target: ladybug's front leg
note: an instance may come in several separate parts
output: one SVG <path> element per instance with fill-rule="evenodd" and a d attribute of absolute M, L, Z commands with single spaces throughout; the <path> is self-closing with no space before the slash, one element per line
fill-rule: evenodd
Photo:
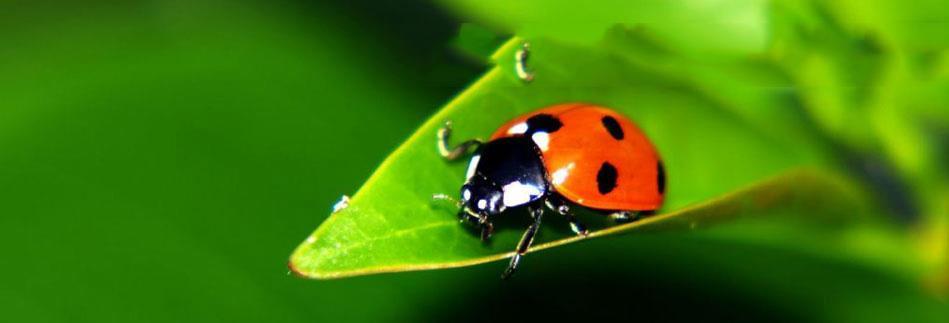
<path fill-rule="evenodd" d="M 483 241 L 487 241 L 493 233 L 493 224 L 489 222 L 485 221 L 480 224 L 481 230 L 481 240 Z"/>
<path fill-rule="evenodd" d="M 533 242 L 540 225 L 543 213 L 543 206 L 539 205 L 534 206 L 530 206 L 528 210 L 533 220 L 532 224 L 528 227 L 518 245 L 514 255 L 511 260 L 508 267 L 502 275 L 502 279 L 506 279 L 513 274 L 519 264 L 521 258 L 527 251 Z"/>
<path fill-rule="evenodd" d="M 463 221 L 480 228 L 481 241 L 485 241 L 489 239 L 493 232 L 493 224 L 487 221 L 487 217 L 481 217 L 474 214 L 470 213 L 463 209 L 460 209 L 458 213 L 459 218 Z"/>

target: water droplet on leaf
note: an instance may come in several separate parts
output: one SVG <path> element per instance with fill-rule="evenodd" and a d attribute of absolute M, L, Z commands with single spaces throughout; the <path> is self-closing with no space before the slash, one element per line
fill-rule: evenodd
<path fill-rule="evenodd" d="M 332 213 L 337 213 L 342 210 L 348 207 L 349 205 L 350 198 L 346 195 L 342 195 L 340 199 L 333 205 L 332 209 Z"/>

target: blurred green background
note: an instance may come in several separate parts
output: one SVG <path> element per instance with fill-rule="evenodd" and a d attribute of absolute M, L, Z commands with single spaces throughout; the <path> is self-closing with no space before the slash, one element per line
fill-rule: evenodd
<path fill-rule="evenodd" d="M 878 114 L 847 106 L 813 117 L 844 159 L 871 169 L 857 172 L 873 190 L 892 198 L 893 227 L 919 243 L 930 266 L 923 278 L 785 249 L 756 246 L 713 238 L 728 231 L 660 236 L 623 235 L 575 244 L 531 255 L 530 265 L 514 281 L 498 281 L 498 266 L 380 275 L 330 281 L 310 281 L 287 275 L 288 253 L 327 216 L 338 196 L 354 192 L 386 155 L 437 109 L 489 67 L 457 50 L 455 39 L 464 23 L 472 22 L 498 32 L 585 42 L 623 17 L 607 16 L 586 31 L 562 32 L 556 22 L 567 12 L 490 8 L 493 4 L 361 0 L 324 2 L 285 1 L 6 1 L 0 7 L 0 245 L 5 258 L 0 274 L 0 316 L 7 322 L 242 322 L 423 321 L 558 318 L 762 321 L 938 321 L 949 316 L 945 293 L 949 274 L 938 263 L 945 260 L 947 190 L 945 165 L 949 162 L 946 89 L 949 72 L 947 21 L 938 15 L 918 16 L 898 10 L 881 42 L 900 46 L 924 80 L 899 83 L 911 90 L 887 98 L 896 101 L 915 99 L 913 109 Z M 735 43 L 723 40 L 735 35 L 713 29 L 721 23 L 739 21 L 738 29 L 781 26 L 766 15 L 767 2 L 750 0 L 750 12 L 764 18 L 703 20 L 703 8 L 673 16 L 672 22 L 700 21 L 678 29 L 656 22 L 657 36 L 688 43 L 696 31 L 709 31 L 685 52 L 750 55 L 770 40 L 764 31 L 749 30 Z M 830 32 L 825 38 L 801 37 L 804 48 L 838 53 L 868 45 Z M 832 92 L 814 73 L 800 76 L 802 86 L 818 90 L 812 101 L 846 105 L 821 93 Z M 880 4 L 852 15 L 855 24 L 871 21 L 895 8 Z M 634 17 L 647 25 L 680 8 L 663 8 Z M 882 124 L 883 135 L 867 134 L 861 124 Z M 815 17 L 809 30 L 828 29 Z M 592 22 L 581 11 L 572 23 Z M 490 50 L 498 39 L 486 39 L 482 49 Z M 930 31 L 931 39 L 915 34 L 920 30 Z M 830 15 L 800 10 L 800 15 Z M 843 53 L 837 61 L 853 62 Z"/>

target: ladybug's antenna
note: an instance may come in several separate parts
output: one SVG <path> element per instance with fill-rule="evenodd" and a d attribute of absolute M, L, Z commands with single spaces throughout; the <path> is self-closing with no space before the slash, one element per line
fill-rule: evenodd
<path fill-rule="evenodd" d="M 445 201 L 453 203 L 456 207 L 461 208 L 463 204 L 459 201 L 445 194 L 440 193 L 438 194 L 434 194 L 432 197 L 433 200 L 438 201 Z"/>

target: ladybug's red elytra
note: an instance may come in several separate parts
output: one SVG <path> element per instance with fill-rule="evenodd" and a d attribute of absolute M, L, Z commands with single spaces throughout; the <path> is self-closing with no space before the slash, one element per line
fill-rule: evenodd
<path fill-rule="evenodd" d="M 461 199 L 458 216 L 481 229 L 481 238 L 486 241 L 494 230 L 490 218 L 512 208 L 527 208 L 533 221 L 522 237 L 515 254 L 502 277 L 510 277 L 531 244 L 540 224 L 544 206 L 566 218 L 575 234 L 585 236 L 588 232 L 569 209 L 573 206 L 580 206 L 609 216 L 619 222 L 631 221 L 657 210 L 662 204 L 665 191 L 665 173 L 658 153 L 646 136 L 632 121 L 613 110 L 589 104 L 573 103 L 551 106 L 518 117 L 502 125 L 487 142 L 468 140 L 452 148 L 448 143 L 451 130 L 449 123 L 438 131 L 438 147 L 442 157 L 453 161 L 466 154 L 472 147 L 476 148 L 468 166 L 465 183 L 461 189 Z"/>

